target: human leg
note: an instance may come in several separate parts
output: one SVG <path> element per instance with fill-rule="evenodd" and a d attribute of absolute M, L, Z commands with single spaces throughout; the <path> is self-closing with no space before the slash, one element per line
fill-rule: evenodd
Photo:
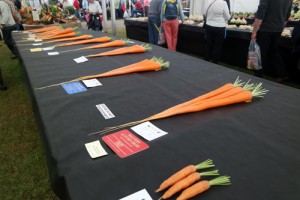
<path fill-rule="evenodd" d="M 214 34 L 211 26 L 207 25 L 205 29 L 206 33 L 206 41 L 205 45 L 204 58 L 207 62 L 208 61 L 211 59 L 211 53 L 213 48 Z"/>
<path fill-rule="evenodd" d="M 220 56 L 225 35 L 225 28 L 214 27 L 214 36 L 213 47 L 211 55 L 212 55 L 212 62 L 217 64 L 219 61 Z"/>
<path fill-rule="evenodd" d="M 178 38 L 178 34 L 179 22 L 176 18 L 175 20 L 170 20 L 171 24 L 171 31 L 172 37 L 171 50 L 176 51 L 177 42 Z"/>
<path fill-rule="evenodd" d="M 272 59 L 272 63 L 275 68 L 276 74 L 279 82 L 283 81 L 283 79 L 287 79 L 288 75 L 283 61 L 278 49 L 278 42 L 281 36 L 281 33 L 279 32 L 275 33 L 272 33 L 270 47 L 270 55 Z"/>
<path fill-rule="evenodd" d="M 266 32 L 258 31 L 257 34 L 257 38 L 256 42 L 257 42 L 260 48 L 261 55 L 261 59 L 262 69 L 257 71 L 254 71 L 254 75 L 258 77 L 263 77 L 264 71 L 266 71 L 266 70 L 268 66 L 268 61 L 269 51 L 270 47 L 271 39 L 270 33 Z"/>
<path fill-rule="evenodd" d="M 171 30 L 172 32 L 171 28 L 171 24 L 170 20 L 167 20 L 162 23 L 163 25 L 163 26 L 165 33 L 166 40 L 168 48 L 168 49 L 173 50 L 171 49 L 172 41 L 172 37 L 171 32 L 172 34 Z"/>

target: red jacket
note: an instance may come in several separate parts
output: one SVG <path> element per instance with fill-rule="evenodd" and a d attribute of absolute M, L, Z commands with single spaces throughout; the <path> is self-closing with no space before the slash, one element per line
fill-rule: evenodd
<path fill-rule="evenodd" d="M 79 10 L 80 9 L 80 5 L 78 0 L 74 0 L 73 6 L 74 6 L 76 10 Z"/>

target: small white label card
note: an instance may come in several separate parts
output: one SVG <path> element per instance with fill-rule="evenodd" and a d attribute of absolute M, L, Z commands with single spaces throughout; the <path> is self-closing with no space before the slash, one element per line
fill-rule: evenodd
<path fill-rule="evenodd" d="M 40 39 L 35 39 L 34 42 L 42 42 L 44 40 Z"/>
<path fill-rule="evenodd" d="M 42 48 L 32 48 L 31 47 L 30 52 L 36 52 L 43 51 Z"/>
<path fill-rule="evenodd" d="M 100 141 L 98 140 L 93 142 L 87 143 L 86 142 L 85 146 L 88 152 L 91 157 L 91 158 L 95 158 L 103 156 L 108 155 L 108 154 L 105 150 L 100 143 Z"/>
<path fill-rule="evenodd" d="M 52 46 L 50 47 L 41 48 L 44 50 L 42 51 L 47 51 L 52 50 L 56 47 Z"/>
<path fill-rule="evenodd" d="M 36 38 L 27 38 L 27 40 L 32 41 L 36 40 L 34 39 Z"/>
<path fill-rule="evenodd" d="M 16 33 L 21 31 L 17 30 L 13 30 L 12 32 Z"/>
<path fill-rule="evenodd" d="M 36 34 L 30 33 L 29 32 L 28 37 L 31 38 L 35 38 L 36 36 Z M 33 39 L 33 40 L 34 40 L 35 39 Z"/>
<path fill-rule="evenodd" d="M 83 82 L 86 86 L 87 87 L 95 87 L 103 85 L 96 79 L 90 79 L 88 80 L 83 80 Z"/>
<path fill-rule="evenodd" d="M 41 43 L 34 43 L 31 45 L 36 46 L 41 46 L 43 44 Z"/>
<path fill-rule="evenodd" d="M 101 113 L 105 119 L 110 119 L 115 117 L 113 114 L 105 104 L 100 104 L 95 106 L 97 107 L 97 108 Z"/>
<path fill-rule="evenodd" d="M 52 56 L 55 55 L 59 55 L 59 52 L 48 52 L 48 55 Z"/>
<path fill-rule="evenodd" d="M 119 200 L 153 200 L 149 194 L 146 190 L 147 189 L 143 189 L 139 191 L 128 196 L 121 199 Z"/>
<path fill-rule="evenodd" d="M 88 60 L 86 57 L 82 56 L 74 59 L 73 60 L 77 63 L 81 63 L 89 61 Z"/>
<path fill-rule="evenodd" d="M 154 125 L 150 122 L 148 121 L 133 127 L 131 129 L 136 132 L 136 133 L 144 138 L 149 141 L 153 140 L 157 138 L 167 134 L 167 132 L 163 131 Z"/>

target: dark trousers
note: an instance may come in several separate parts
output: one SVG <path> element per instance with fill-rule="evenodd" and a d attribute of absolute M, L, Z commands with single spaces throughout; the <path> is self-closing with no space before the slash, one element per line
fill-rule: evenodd
<path fill-rule="evenodd" d="M 212 60 L 213 63 L 218 63 L 221 51 L 225 36 L 225 31 L 226 31 L 225 27 L 214 27 L 207 25 L 206 26 L 206 39 L 205 52 L 204 59 L 208 61 Z"/>
<path fill-rule="evenodd" d="M 285 68 L 284 63 L 280 55 L 278 48 L 278 42 L 281 36 L 281 32 L 268 32 L 258 31 L 257 34 L 257 40 L 256 40 L 260 48 L 261 53 L 262 69 L 263 70 L 256 71 L 254 75 L 259 76 L 257 77 L 262 77 L 265 71 L 266 73 L 267 69 L 274 69 L 277 76 L 281 78 L 286 77 L 288 76 L 286 71 Z"/>
<path fill-rule="evenodd" d="M 13 54 L 17 54 L 16 53 L 13 43 L 12 34 L 11 34 L 13 30 L 17 30 L 17 25 L 12 25 L 14 26 L 5 26 L 2 30 L 3 35 L 3 39 L 5 43 L 10 50 Z"/>
<path fill-rule="evenodd" d="M 149 43 L 152 44 L 158 45 L 159 35 L 159 30 L 156 29 L 159 28 L 161 24 L 161 22 L 159 18 L 149 16 L 148 19 L 148 29 Z M 156 24 L 157 28 L 155 26 Z"/>

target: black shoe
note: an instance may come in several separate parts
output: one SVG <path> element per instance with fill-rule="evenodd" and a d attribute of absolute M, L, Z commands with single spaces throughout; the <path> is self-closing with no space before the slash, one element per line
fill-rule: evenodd
<path fill-rule="evenodd" d="M 4 90 L 3 91 L 7 90 L 7 87 L 5 85 L 1 84 L 0 85 L 0 90 Z"/>

